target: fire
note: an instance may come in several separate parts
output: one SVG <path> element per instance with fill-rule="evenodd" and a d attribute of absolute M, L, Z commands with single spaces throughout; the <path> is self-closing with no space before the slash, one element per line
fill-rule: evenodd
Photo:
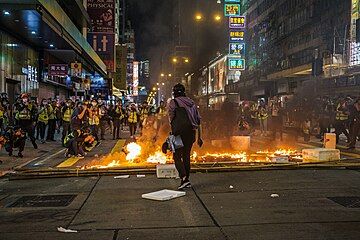
<path fill-rule="evenodd" d="M 159 151 L 155 152 L 154 154 L 149 156 L 146 161 L 147 163 L 162 164 L 166 164 L 169 160 L 168 156 L 163 153 Z"/>
<path fill-rule="evenodd" d="M 130 162 L 132 162 L 138 158 L 140 157 L 141 153 L 141 149 L 142 149 L 140 145 L 136 143 L 129 143 L 126 147 L 127 154 L 126 156 L 126 160 Z"/>

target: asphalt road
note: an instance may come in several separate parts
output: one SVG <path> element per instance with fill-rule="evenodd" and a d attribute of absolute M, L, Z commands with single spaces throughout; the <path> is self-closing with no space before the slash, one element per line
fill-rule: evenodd
<path fill-rule="evenodd" d="M 159 202 L 142 199 L 141 194 L 163 189 L 176 189 L 179 180 L 167 179 L 162 181 L 151 174 L 142 179 L 132 175 L 129 179 L 116 179 L 112 176 L 81 178 L 69 178 L 41 179 L 10 181 L 2 179 L 0 183 L 0 239 L 64 239 L 68 240 L 77 239 L 120 239 L 239 239 L 360 239 L 360 172 L 349 170 L 284 170 L 282 171 L 253 171 L 228 173 L 192 174 L 193 189 L 186 190 L 186 196 L 165 202 Z M 66 195 L 74 197 L 64 205 L 45 207 L 43 204 L 59 204 L 54 200 L 31 201 L 22 206 L 22 196 Z M 63 233 L 56 231 L 59 226 L 69 229 L 77 230 L 79 233 Z M 280 197 L 272 198 L 270 194 L 278 194 Z M 342 201 L 344 206 L 335 201 Z"/>

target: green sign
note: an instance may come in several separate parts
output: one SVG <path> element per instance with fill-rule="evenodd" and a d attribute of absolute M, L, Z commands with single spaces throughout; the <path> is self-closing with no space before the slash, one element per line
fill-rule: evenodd
<path fill-rule="evenodd" d="M 224 7 L 224 12 L 225 16 L 240 16 L 240 4 L 225 4 Z"/>
<path fill-rule="evenodd" d="M 228 64 L 229 70 L 245 70 L 245 59 L 240 58 L 236 57 L 229 57 L 228 60 Z"/>

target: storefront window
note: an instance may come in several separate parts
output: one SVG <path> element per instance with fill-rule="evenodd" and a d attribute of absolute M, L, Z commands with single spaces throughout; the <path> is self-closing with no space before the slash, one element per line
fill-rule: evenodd
<path fill-rule="evenodd" d="M 0 60 L 1 72 L 2 72 L 0 80 L 1 92 L 7 91 L 7 84 L 6 79 L 13 80 L 12 84 L 17 81 L 20 83 L 20 92 L 27 92 L 34 96 L 38 94 L 39 85 L 38 80 L 38 53 L 33 49 L 27 46 L 8 34 L 0 30 L 0 41 L 1 45 L 0 50 Z M 16 92 L 15 94 L 20 94 Z M 15 89 L 19 89 L 18 87 Z"/>

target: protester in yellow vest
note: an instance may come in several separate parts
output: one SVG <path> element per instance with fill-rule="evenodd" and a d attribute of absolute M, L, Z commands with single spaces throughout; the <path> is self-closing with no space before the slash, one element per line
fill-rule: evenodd
<path fill-rule="evenodd" d="M 128 113 L 128 122 L 130 130 L 130 134 L 131 138 L 135 138 L 136 131 L 137 129 L 137 125 L 139 121 L 139 113 L 135 104 L 136 103 L 133 103 L 130 105 L 130 109 Z"/>
<path fill-rule="evenodd" d="M 56 112 L 57 110 L 56 101 L 52 100 L 53 99 L 48 99 L 48 114 L 49 118 L 48 125 L 47 137 L 46 140 L 49 141 L 55 141 L 54 136 L 55 136 L 56 126 Z"/>
<path fill-rule="evenodd" d="M 65 103 L 63 107 L 61 109 L 61 113 L 62 129 L 63 127 L 62 134 L 62 142 L 64 141 L 65 137 L 69 134 L 70 130 L 71 116 L 72 118 L 73 110 L 73 105 L 71 100 L 69 98 Z"/>
<path fill-rule="evenodd" d="M 42 99 L 38 112 L 37 127 L 37 131 L 39 132 L 40 138 L 41 143 L 45 143 L 45 130 L 48 124 L 49 117 L 48 112 L 48 104 L 46 99 Z"/>
<path fill-rule="evenodd" d="M 121 100 L 119 100 L 112 113 L 111 113 L 113 120 L 114 125 L 113 132 L 113 139 L 115 139 L 115 135 L 116 135 L 116 139 L 120 139 L 120 131 L 124 122 L 125 117 L 126 113 L 124 109 L 123 108 Z"/>
<path fill-rule="evenodd" d="M 100 118 L 100 114 L 98 104 L 95 98 L 91 102 L 91 106 L 89 110 L 89 124 L 93 135 L 98 143 L 99 143 L 99 139 L 98 134 L 99 130 Z"/>

